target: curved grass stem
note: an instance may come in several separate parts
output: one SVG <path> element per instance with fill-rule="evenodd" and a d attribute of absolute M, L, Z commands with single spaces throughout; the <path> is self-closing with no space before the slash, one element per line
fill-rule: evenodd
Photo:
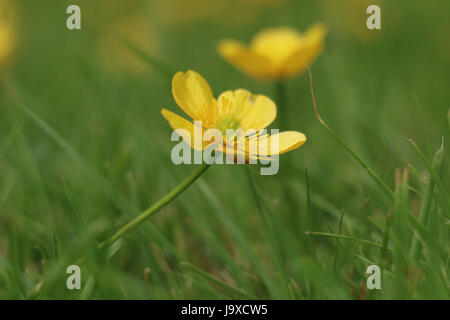
<path fill-rule="evenodd" d="M 383 189 L 390 199 L 398 202 L 400 206 L 404 207 L 413 226 L 419 233 L 422 237 L 427 239 L 431 245 L 431 246 L 440 256 L 444 261 L 448 256 L 447 250 L 442 247 L 433 237 L 421 221 L 413 214 L 409 208 L 402 204 L 395 192 L 368 166 L 364 160 L 346 145 L 325 122 L 320 115 L 317 108 L 313 87 L 312 73 L 308 67 L 306 67 L 307 71 L 309 72 L 311 91 L 314 109 L 316 116 L 321 124 L 336 140 L 366 171 L 381 189 Z M 432 177 L 437 185 L 441 190 L 443 197 L 446 202 L 450 202 L 442 182 L 432 168 L 432 165 L 428 162 L 423 154 L 415 144 L 412 144 L 415 150 L 424 161 L 428 168 Z"/>
<path fill-rule="evenodd" d="M 309 74 L 310 80 L 310 87 L 313 103 L 314 109 L 316 116 L 323 127 L 327 129 L 327 130 L 346 151 L 358 162 L 375 181 L 386 193 L 393 200 L 396 196 L 392 189 L 388 187 L 384 181 L 366 164 L 362 158 L 358 155 L 339 138 L 336 134 L 326 123 L 321 117 L 318 111 L 315 99 L 312 76 L 311 70 L 307 66 L 306 68 Z"/>

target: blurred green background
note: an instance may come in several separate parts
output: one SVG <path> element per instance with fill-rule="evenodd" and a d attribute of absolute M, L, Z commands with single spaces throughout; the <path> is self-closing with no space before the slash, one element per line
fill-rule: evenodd
<path fill-rule="evenodd" d="M 179 0 L 141 1 L 135 0 L 35 1 L 15 0 L 10 3 L 15 41 L 9 58 L 0 67 L 0 298 L 194 299 L 239 298 L 352 299 L 448 299 L 449 214 L 448 207 L 449 167 L 445 147 L 449 138 L 450 76 L 450 2 L 340 0 L 301 1 L 249 0 Z M 274 83 L 253 81 L 224 61 L 216 52 L 217 41 L 228 37 L 248 43 L 253 35 L 265 27 L 288 26 L 303 31 L 316 22 L 322 22 L 329 28 L 323 52 L 311 67 L 320 114 L 342 140 L 368 164 L 399 197 L 390 200 L 358 163 L 324 129 L 314 115 L 307 73 L 287 81 L 287 105 L 277 111 L 289 120 L 287 130 L 301 131 L 309 138 L 304 146 L 286 155 L 292 164 L 274 176 L 260 176 L 258 166 L 215 166 L 177 199 L 121 242 L 117 252 L 111 259 L 96 249 L 96 244 L 157 200 L 188 175 L 196 166 L 176 166 L 170 161 L 171 129 L 159 113 L 162 106 L 180 114 L 171 94 L 171 77 L 175 71 L 195 70 L 205 77 L 216 96 L 228 89 L 242 88 L 276 99 Z M 421 236 L 419 255 L 412 257 L 409 253 L 415 230 L 407 211 L 418 217 L 431 182 L 427 166 L 406 140 L 414 139 L 430 163 L 444 136 L 444 157 L 436 173 L 442 183 L 431 190 L 428 220 L 423 223 L 430 238 Z M 82 257 L 82 291 L 67 291 L 65 268 Z M 372 263 L 382 266 L 382 290 L 367 290 L 365 270 Z M 382 30 L 370 31 L 365 27 L 367 5 L 376 4 L 381 6 Z M 81 7 L 82 30 L 66 29 L 66 7 L 74 3 Z M 306 231 L 337 233 L 388 245 L 392 251 L 353 240 L 309 235 Z M 124 39 L 146 53 L 141 56 L 124 44 Z M 258 207 L 270 223 L 270 233 L 265 227 Z M 257 190 L 253 194 L 247 167 Z"/>

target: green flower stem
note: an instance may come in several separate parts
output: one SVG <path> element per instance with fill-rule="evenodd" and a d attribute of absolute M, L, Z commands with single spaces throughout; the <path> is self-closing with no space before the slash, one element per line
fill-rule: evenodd
<path fill-rule="evenodd" d="M 146 210 L 144 211 L 125 225 L 108 239 L 102 242 L 99 247 L 102 248 L 109 246 L 129 232 L 137 227 L 175 199 L 202 175 L 211 165 L 204 164 L 195 170 L 183 181 L 157 202 Z M 34 299 L 42 293 L 47 284 L 47 280 L 42 280 L 30 294 L 25 299 Z M 81 257 L 77 262 L 78 265 L 84 262 L 85 257 Z"/>
<path fill-rule="evenodd" d="M 294 165 L 293 161 L 292 154 L 288 154 L 284 154 L 281 160 L 280 170 L 279 173 L 283 183 L 282 182 L 283 193 L 285 196 L 287 202 L 293 205 L 293 210 L 290 211 L 293 213 L 299 210 L 297 195 L 290 187 L 287 181 L 289 180 Z M 287 103 L 286 81 L 280 80 L 275 82 L 275 92 L 277 108 L 277 118 L 278 116 L 277 127 L 281 133 L 282 130 L 290 130 L 289 117 L 287 107 Z"/>
<path fill-rule="evenodd" d="M 275 82 L 275 92 L 277 108 L 277 109 L 282 112 L 277 112 L 279 119 L 278 124 L 280 131 L 281 129 L 288 130 L 289 128 L 288 119 L 286 107 L 286 85 L 284 81 L 280 80 Z"/>
<path fill-rule="evenodd" d="M 146 220 L 156 214 L 160 210 L 171 202 L 176 198 L 184 191 L 204 173 L 211 165 L 204 164 L 195 170 L 183 181 L 177 186 L 158 201 L 146 210 L 130 221 L 108 239 L 100 244 L 101 249 L 106 245 L 111 244 L 121 238 L 126 234 L 136 228 Z"/>

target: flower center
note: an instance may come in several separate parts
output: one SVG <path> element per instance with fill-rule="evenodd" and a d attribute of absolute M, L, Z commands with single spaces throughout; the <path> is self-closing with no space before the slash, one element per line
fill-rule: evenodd
<path fill-rule="evenodd" d="M 216 128 L 219 130 L 225 135 L 227 129 L 231 129 L 236 130 L 238 127 L 239 129 L 240 121 L 237 119 L 232 115 L 228 114 L 218 119 L 216 123 Z"/>

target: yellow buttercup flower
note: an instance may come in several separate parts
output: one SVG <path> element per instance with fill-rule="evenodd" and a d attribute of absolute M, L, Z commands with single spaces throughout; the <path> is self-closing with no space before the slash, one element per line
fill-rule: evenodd
<path fill-rule="evenodd" d="M 303 71 L 304 67 L 312 63 L 322 50 L 326 29 L 322 24 L 316 24 L 302 34 L 293 29 L 285 27 L 265 29 L 256 35 L 248 46 L 238 41 L 232 40 L 222 40 L 218 45 L 218 51 L 221 56 L 233 65 L 248 75 L 260 79 L 281 80 L 288 77 L 296 75 Z"/>
<path fill-rule="evenodd" d="M 223 92 L 216 100 L 208 83 L 201 75 L 193 71 L 175 73 L 172 82 L 172 92 L 176 103 L 194 122 L 194 123 L 166 109 L 161 110 L 163 117 L 168 121 L 170 126 L 176 131 L 191 148 L 202 151 L 213 142 L 203 138 L 200 143 L 196 142 L 194 137 L 202 134 L 203 130 L 215 129 L 225 134 L 227 129 L 245 132 L 245 134 L 231 137 L 224 137 L 223 144 L 214 148 L 228 156 L 238 157 L 248 162 L 249 159 L 266 159 L 271 156 L 281 154 L 299 147 L 307 140 L 304 134 L 296 131 L 288 131 L 270 135 L 263 130 L 271 124 L 276 118 L 276 105 L 271 99 L 263 95 L 254 95 L 243 89 Z M 248 148 L 253 142 L 258 147 L 255 149 Z"/>

